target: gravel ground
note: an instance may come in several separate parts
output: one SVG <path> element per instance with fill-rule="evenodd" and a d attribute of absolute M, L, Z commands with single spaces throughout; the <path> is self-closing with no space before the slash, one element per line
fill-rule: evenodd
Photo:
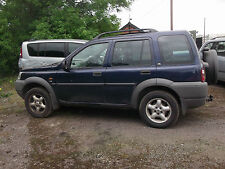
<path fill-rule="evenodd" d="M 53 114 L 50 118 L 38 119 L 33 118 L 26 112 L 23 101 L 12 88 L 7 89 L 11 93 L 9 97 L 0 98 L 0 168 L 4 169 L 19 168 L 43 169 L 50 168 L 128 168 L 219 168 L 225 168 L 225 84 L 218 84 L 220 85 L 210 87 L 210 93 L 214 95 L 215 100 L 198 109 L 189 110 L 186 116 L 180 118 L 176 126 L 166 129 L 156 129 L 148 127 L 141 122 L 137 112 L 129 110 L 85 108 L 62 108 Z"/>

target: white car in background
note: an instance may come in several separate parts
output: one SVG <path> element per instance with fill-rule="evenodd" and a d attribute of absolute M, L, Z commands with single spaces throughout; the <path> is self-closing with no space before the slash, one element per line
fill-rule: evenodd
<path fill-rule="evenodd" d="M 224 81 L 225 83 L 225 37 L 218 37 L 213 39 L 212 39 L 203 44 L 201 48 L 200 47 L 200 52 L 202 52 L 206 51 L 206 53 L 210 50 L 215 50 L 215 55 L 211 56 L 211 58 L 204 57 L 204 54 L 203 57 L 203 61 L 206 61 L 209 65 L 209 67 L 214 68 L 214 71 L 212 72 L 210 72 L 210 74 L 216 77 L 218 81 Z"/>
<path fill-rule="evenodd" d="M 55 40 L 44 40 L 26 41 L 22 43 L 22 44 L 19 61 L 18 63 L 19 69 L 20 70 L 32 68 L 36 68 L 45 66 L 60 62 L 67 56 L 82 45 L 88 41 L 84 40 L 75 40 L 71 39 L 69 40 L 61 39 L 63 40 L 57 39 L 53 39 Z"/>

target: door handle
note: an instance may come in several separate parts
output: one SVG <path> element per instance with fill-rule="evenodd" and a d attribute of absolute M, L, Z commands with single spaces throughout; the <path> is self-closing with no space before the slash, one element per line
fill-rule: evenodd
<path fill-rule="evenodd" d="M 144 75 L 150 75 L 151 74 L 150 70 L 143 70 L 139 72 L 141 73 L 139 74 Z"/>
<path fill-rule="evenodd" d="M 93 72 L 93 76 L 95 77 L 99 77 L 102 76 L 102 72 Z"/>

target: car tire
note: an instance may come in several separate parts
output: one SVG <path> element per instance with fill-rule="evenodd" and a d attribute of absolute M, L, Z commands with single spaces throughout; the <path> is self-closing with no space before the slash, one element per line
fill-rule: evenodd
<path fill-rule="evenodd" d="M 42 118 L 44 117 L 48 117 L 53 111 L 51 100 L 50 96 L 47 91 L 41 88 L 31 88 L 25 95 L 25 105 L 28 112 L 34 117 Z"/>
<path fill-rule="evenodd" d="M 204 61 L 208 63 L 208 67 L 206 69 L 206 81 L 209 85 L 214 84 L 218 83 L 217 82 L 218 76 L 218 58 L 217 54 L 215 50 L 211 50 L 209 51 L 205 51 L 204 54 Z"/>
<path fill-rule="evenodd" d="M 177 121 L 179 117 L 179 107 L 178 102 L 170 93 L 163 91 L 158 90 L 160 91 L 153 91 L 145 95 L 142 99 L 139 106 L 139 113 L 142 120 L 149 126 L 155 128 L 165 128 L 170 126 L 176 124 Z"/>

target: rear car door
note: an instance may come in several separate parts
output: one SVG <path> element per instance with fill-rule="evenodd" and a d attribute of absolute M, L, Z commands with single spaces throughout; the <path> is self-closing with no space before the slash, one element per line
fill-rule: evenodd
<path fill-rule="evenodd" d="M 131 102 L 131 98 L 134 88 L 140 83 L 148 79 L 156 78 L 156 68 L 153 55 L 152 48 L 152 40 L 145 38 L 147 39 L 137 39 L 133 40 L 129 39 L 118 40 L 114 41 L 109 61 L 109 67 L 107 67 L 104 78 L 105 80 L 105 102 L 112 104 L 120 104 L 129 105 Z"/>
<path fill-rule="evenodd" d="M 158 78 L 165 79 L 175 82 L 190 82 L 201 81 L 200 70 L 199 65 L 200 67 L 200 60 L 198 57 L 194 57 L 198 53 L 194 54 L 193 51 L 194 51 L 192 48 L 191 43 L 194 44 L 193 40 L 186 36 L 187 35 L 178 34 L 176 35 L 162 35 L 158 37 L 158 45 L 159 45 L 157 49 L 159 51 L 156 53 L 160 54 L 159 60 L 157 62 L 157 68 Z M 158 84 L 159 80 L 157 80 Z"/>
<path fill-rule="evenodd" d="M 78 53 L 72 58 L 70 71 L 66 71 L 62 70 L 58 71 L 57 76 L 56 93 L 58 98 L 62 101 L 68 102 L 85 103 L 104 103 L 104 80 L 103 78 L 105 70 L 104 62 L 108 52 L 109 45 L 108 41 L 95 44 L 91 44 L 87 46 Z"/>

